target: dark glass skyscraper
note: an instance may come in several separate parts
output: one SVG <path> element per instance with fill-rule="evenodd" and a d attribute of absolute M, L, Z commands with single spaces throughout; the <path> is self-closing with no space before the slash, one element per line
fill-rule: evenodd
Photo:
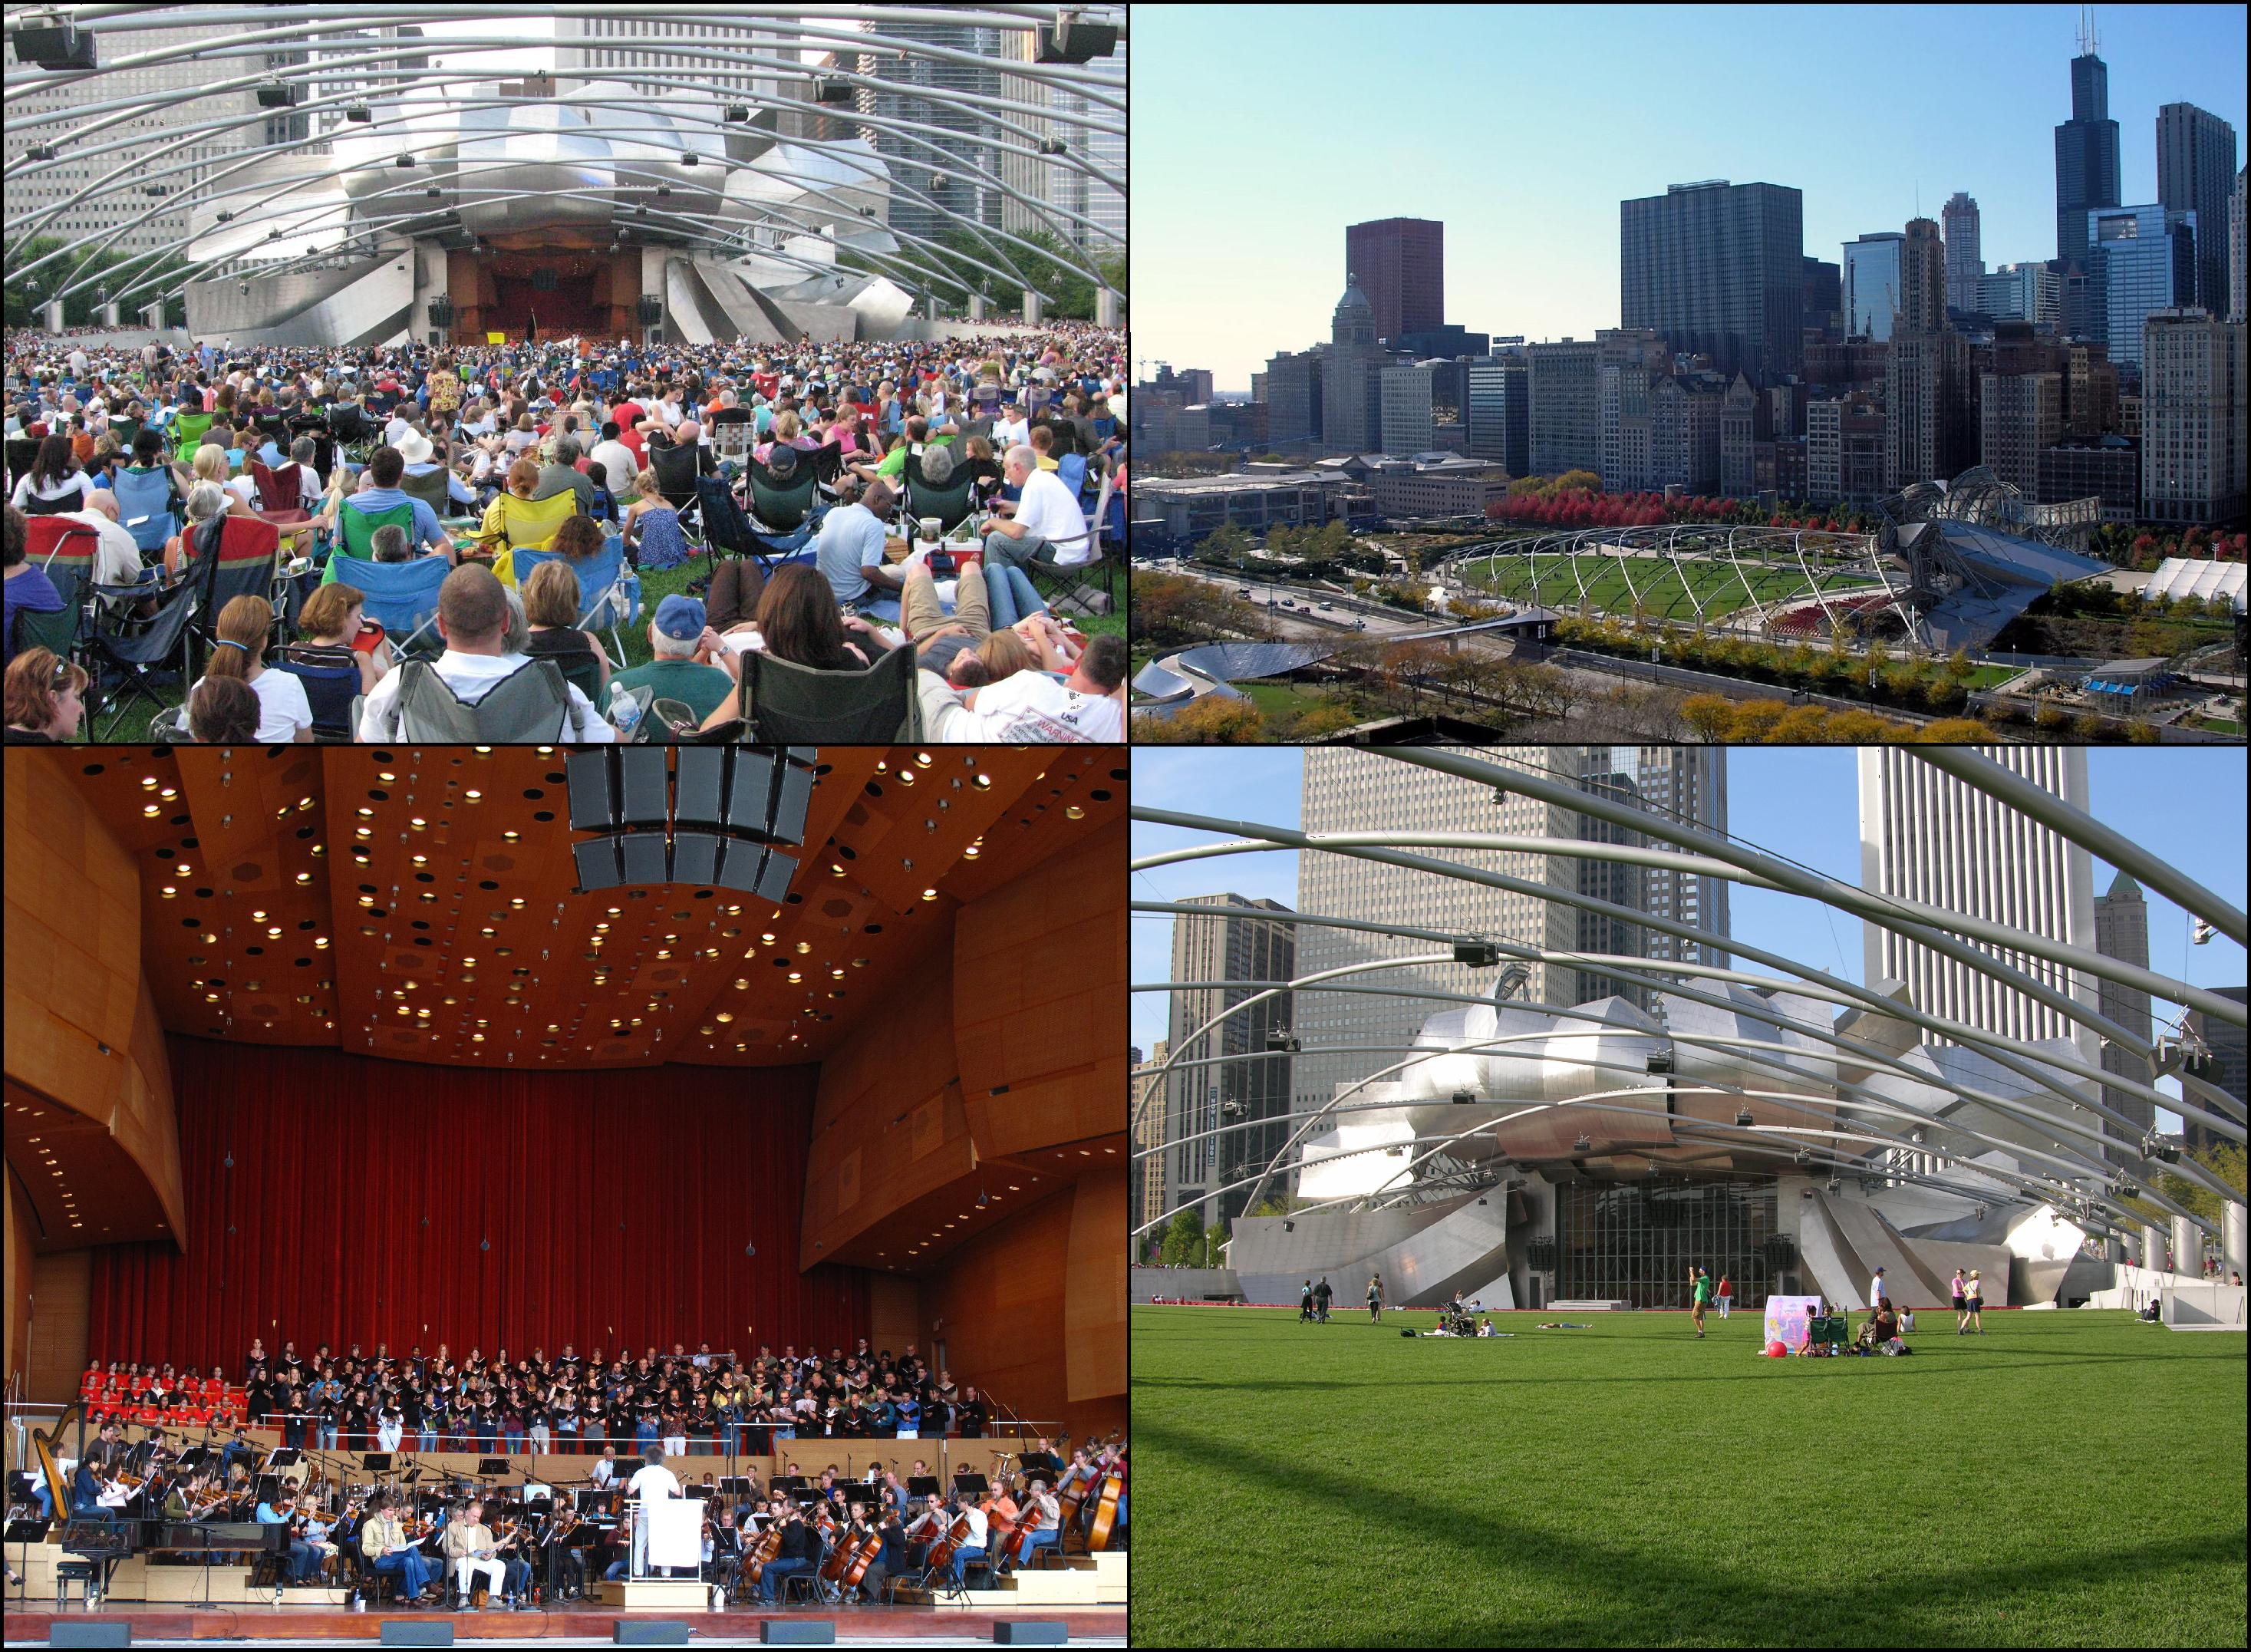
<path fill-rule="evenodd" d="M 2227 222 L 2227 202 L 2236 177 L 2236 135 L 2231 123 L 2192 104 L 2171 103 L 2159 108 L 2156 129 L 2159 204 L 2172 212 L 2192 211 L 2199 231 L 2195 302 L 2220 319 L 2227 316 L 2228 247 L 2220 227 Z"/>
<path fill-rule="evenodd" d="M 1444 224 L 1437 221 L 1397 218 L 1347 226 L 1347 267 L 1348 278 L 1362 289 L 1374 309 L 1375 338 L 1396 341 L 1407 334 L 1437 330 L 1444 326 Z"/>
<path fill-rule="evenodd" d="M 2071 63 L 2072 118 L 2054 128 L 2058 258 L 2080 260 L 2087 250 L 2087 211 L 2091 208 L 2116 206 L 2121 204 L 2118 128 L 2107 111 L 2107 66 L 2089 44 Z"/>
<path fill-rule="evenodd" d="M 1654 330 L 1674 351 L 1708 354 L 1723 374 L 1741 371 L 1763 386 L 1801 370 L 1804 278 L 1802 246 L 1802 194 L 1796 189 L 1762 183 L 1736 185 L 1716 180 L 1670 187 L 1665 195 L 1621 202 L 1622 328 Z"/>

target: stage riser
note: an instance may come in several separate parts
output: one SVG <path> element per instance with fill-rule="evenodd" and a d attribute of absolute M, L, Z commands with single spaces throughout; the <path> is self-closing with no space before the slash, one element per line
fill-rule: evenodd
<path fill-rule="evenodd" d="M 149 1612 L 102 1611 L 88 1615 L 74 1604 L 66 1617 L 73 1623 L 121 1623 L 129 1626 L 135 1642 L 170 1640 L 257 1642 L 283 1646 L 341 1639 L 372 1644 L 385 1621 L 451 1625 L 457 1641 L 502 1640 L 515 1643 L 563 1637 L 609 1643 L 619 1624 L 635 1621 L 612 1608 L 590 1612 L 449 1614 L 228 1607 L 197 1613 L 172 1608 Z M 760 1623 L 834 1622 L 838 1643 L 899 1643 L 938 1635 L 991 1640 L 994 1626 L 1012 1621 L 1011 1612 L 934 1612 L 916 1607 L 798 1607 L 788 1610 L 702 1612 L 688 1618 L 698 1638 L 758 1639 Z M 1098 1608 L 1043 1609 L 1042 1620 L 1063 1621 L 1072 1640 L 1125 1635 L 1127 1615 L 1121 1606 Z M 8 1639 L 42 1644 L 56 1618 L 51 1601 L 18 1606 L 11 1591 L 8 1606 Z"/>

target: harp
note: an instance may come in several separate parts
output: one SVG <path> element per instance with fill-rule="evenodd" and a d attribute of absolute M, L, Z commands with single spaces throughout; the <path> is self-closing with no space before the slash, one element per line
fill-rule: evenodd
<path fill-rule="evenodd" d="M 80 1399 L 59 1414 L 47 1431 L 30 1430 L 30 1436 L 39 1473 L 43 1475 L 51 1494 L 55 1517 L 60 1520 L 70 1510 L 68 1489 L 56 1456 L 73 1422 L 82 1421 L 85 1403 Z"/>

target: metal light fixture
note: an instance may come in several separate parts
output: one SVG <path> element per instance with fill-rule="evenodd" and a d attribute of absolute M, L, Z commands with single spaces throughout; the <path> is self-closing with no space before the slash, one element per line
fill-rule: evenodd
<path fill-rule="evenodd" d="M 1576 1139 L 1574 1144 L 1574 1152 L 1580 1154 L 1590 1153 L 1593 1145 L 1589 1136 L 1582 1133 Z"/>
<path fill-rule="evenodd" d="M 1474 1102 L 1476 1099 L 1474 1092 L 1466 1088 L 1458 1088 L 1452 1093 L 1452 1102 L 1457 1105 L 1466 1105 Z"/>
<path fill-rule="evenodd" d="M 1746 1107 L 1738 1110 L 1735 1121 L 1738 1127 L 1747 1128 L 1754 1127 L 1754 1119 L 1751 1111 Z"/>
<path fill-rule="evenodd" d="M 353 123 L 371 123 L 372 120 L 371 111 L 364 104 L 353 104 L 348 106 L 345 111 L 345 121 Z"/>

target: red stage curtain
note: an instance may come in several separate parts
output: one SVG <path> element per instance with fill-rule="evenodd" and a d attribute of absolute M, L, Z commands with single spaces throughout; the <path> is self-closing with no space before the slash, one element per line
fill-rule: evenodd
<path fill-rule="evenodd" d="M 300 1350 L 450 1345 L 452 1353 L 604 1349 L 769 1343 L 848 1347 L 869 1330 L 869 1281 L 857 1267 L 797 1267 L 801 1197 L 817 1069 L 640 1068 L 616 1072 L 499 1072 L 169 1037 L 191 1240 L 186 1253 L 158 1242 L 95 1249 L 88 1339 L 91 1357 L 239 1368 L 253 1334 Z"/>

